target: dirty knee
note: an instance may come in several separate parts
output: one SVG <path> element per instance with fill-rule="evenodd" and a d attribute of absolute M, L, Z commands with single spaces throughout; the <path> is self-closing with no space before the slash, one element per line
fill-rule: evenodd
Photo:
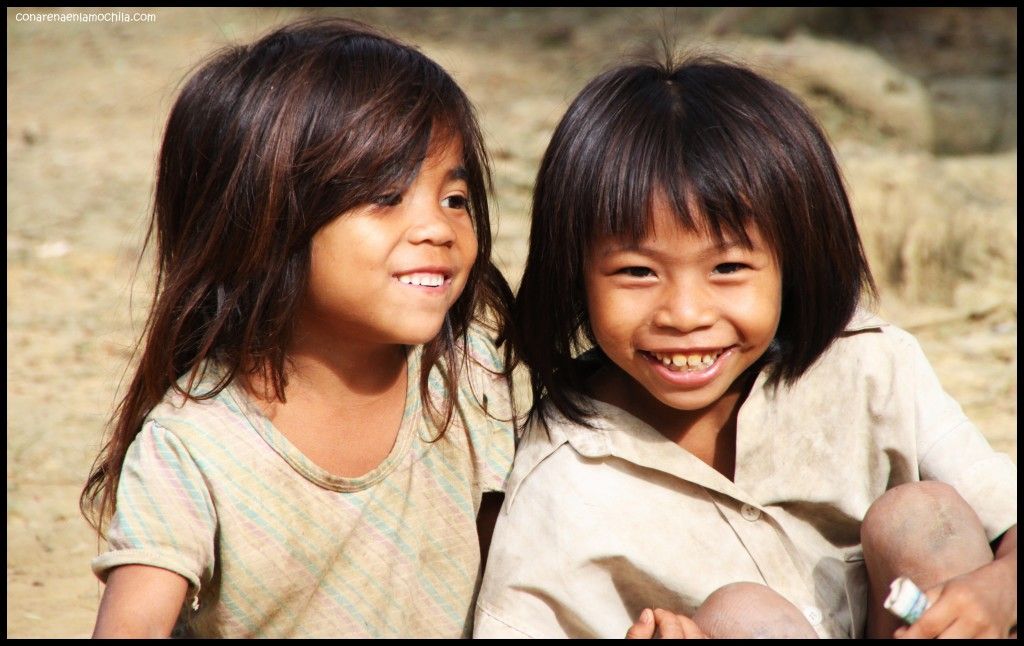
<path fill-rule="evenodd" d="M 739 582 L 723 586 L 710 595 L 695 613 L 693 619 L 705 633 L 714 638 L 813 638 L 818 636 L 799 609 L 783 597 L 764 585 L 750 582 Z"/>
<path fill-rule="evenodd" d="M 866 560 L 882 559 L 898 571 L 911 571 L 920 567 L 918 562 L 967 558 L 970 562 L 991 557 L 983 527 L 976 514 L 952 486 L 939 482 L 925 481 L 900 485 L 888 491 L 871 505 L 861 526 L 861 540 Z"/>

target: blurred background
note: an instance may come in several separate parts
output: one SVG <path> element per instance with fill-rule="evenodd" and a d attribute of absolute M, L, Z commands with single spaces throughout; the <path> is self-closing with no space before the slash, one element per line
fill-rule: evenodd
<path fill-rule="evenodd" d="M 124 14 L 148 13 L 146 22 L 26 22 L 23 14 L 45 15 L 79 10 L 7 9 L 7 637 L 87 636 L 91 631 L 101 591 L 88 566 L 99 542 L 77 512 L 78 494 L 97 450 L 149 303 L 152 266 L 146 257 L 136 273 L 153 187 L 154 163 L 164 120 L 181 81 L 202 58 L 223 45 L 248 41 L 283 22 L 315 14 L 358 17 L 416 45 L 451 72 L 476 104 L 494 162 L 497 262 L 515 286 L 525 260 L 529 200 L 537 165 L 557 120 L 585 82 L 626 55 L 659 50 L 664 39 L 680 51 L 718 52 L 739 59 L 798 93 L 810 106 L 829 133 L 839 158 L 881 295 L 880 313 L 916 334 L 946 387 L 997 449 L 1016 457 L 1017 264 L 1017 8 L 919 8 L 527 9 L 479 8 L 456 9 L 115 9 Z"/>

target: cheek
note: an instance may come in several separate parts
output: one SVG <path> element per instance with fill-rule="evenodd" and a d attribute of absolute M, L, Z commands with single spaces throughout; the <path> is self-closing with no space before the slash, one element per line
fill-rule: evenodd
<path fill-rule="evenodd" d="M 456 220 L 451 221 L 451 227 L 455 235 L 454 250 L 458 257 L 456 261 L 460 263 L 463 270 L 463 280 L 467 277 L 477 257 L 479 249 L 479 243 L 470 218 L 463 217 Z"/>
<path fill-rule="evenodd" d="M 630 308 L 625 306 L 609 291 L 593 285 L 588 285 L 587 296 L 587 309 L 590 326 L 596 340 L 608 354 L 614 354 L 614 350 L 609 347 L 628 335 L 628 330 L 631 326 L 629 318 Z"/>
<path fill-rule="evenodd" d="M 738 321 L 743 321 L 748 335 L 753 338 L 764 337 L 769 340 L 775 336 L 781 313 L 781 289 L 779 285 L 771 281 L 767 281 L 756 289 L 749 290 L 743 297 L 737 297 L 731 305 Z"/>
<path fill-rule="evenodd" d="M 760 298 L 762 303 L 762 316 L 772 327 L 776 326 L 781 315 L 782 297 L 782 286 L 778 276 L 774 276 L 772 280 L 766 280 L 764 285 L 762 286 Z"/>

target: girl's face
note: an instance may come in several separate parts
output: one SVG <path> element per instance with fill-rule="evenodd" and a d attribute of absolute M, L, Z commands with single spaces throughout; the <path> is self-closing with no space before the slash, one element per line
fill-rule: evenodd
<path fill-rule="evenodd" d="M 368 345 L 413 345 L 427 343 L 439 333 L 446 313 L 462 292 L 476 257 L 478 245 L 468 206 L 468 187 L 463 166 L 461 141 L 431 141 L 429 152 L 413 182 L 403 192 L 380 196 L 374 203 L 346 211 L 314 234 L 307 294 L 301 310 L 298 333 L 310 338 Z"/>
<path fill-rule="evenodd" d="M 776 332 L 781 312 L 781 273 L 777 261 L 755 228 L 748 231 L 753 247 L 747 250 L 739 240 L 726 239 L 721 247 L 714 238 L 683 229 L 663 202 L 656 201 L 652 233 L 635 247 L 613 237 L 599 238 L 592 248 L 584 271 L 590 324 L 599 346 L 627 377 L 627 389 L 638 386 L 652 397 L 626 395 L 627 401 L 645 400 L 642 406 L 665 406 L 660 412 L 682 420 L 715 408 L 740 375 L 766 351 Z"/>

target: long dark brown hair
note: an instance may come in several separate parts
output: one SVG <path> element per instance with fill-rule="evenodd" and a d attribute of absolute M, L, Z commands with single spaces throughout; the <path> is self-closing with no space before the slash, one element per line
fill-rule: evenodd
<path fill-rule="evenodd" d="M 583 273 L 591 242 L 600 235 L 621 236 L 636 243 L 650 231 L 653 197 L 663 192 L 680 225 L 691 231 L 708 231 L 722 240 L 728 234 L 748 244 L 747 225 L 756 226 L 779 261 L 782 273 L 782 311 L 776 337 L 762 364 L 770 368 L 770 383 L 796 380 L 844 329 L 862 296 L 874 297 L 875 288 L 836 160 L 825 135 L 805 106 L 786 89 L 739 64 L 703 55 L 675 64 L 671 60 L 638 62 L 617 67 L 593 79 L 574 100 L 557 127 L 542 161 L 535 186 L 528 257 L 513 311 L 513 353 L 529 367 L 536 415 L 545 396 L 566 417 L 585 425 L 586 412 L 572 395 L 585 393 L 585 375 L 575 358 L 591 347 L 599 351 L 588 319 Z"/>
<path fill-rule="evenodd" d="M 306 290 L 312 237 L 323 226 L 342 213 L 413 181 L 426 154 L 432 134 L 461 138 L 470 204 L 479 250 L 463 292 L 448 312 L 441 334 L 424 348 L 418 388 L 441 436 L 452 418 L 468 325 L 486 315 L 502 336 L 513 294 L 492 261 L 487 192 L 491 185 L 489 164 L 472 104 L 448 73 L 422 53 L 359 22 L 337 19 L 300 21 L 274 31 L 252 44 L 225 48 L 199 67 L 186 82 L 170 112 L 160 153 L 154 204 L 147 241 L 155 239 L 158 259 L 154 301 L 136 352 L 142 351 L 134 375 L 111 420 L 109 439 L 96 459 L 80 498 L 81 513 L 100 531 L 113 512 L 123 458 L 150 410 L 171 390 L 196 400 L 213 397 L 232 381 L 268 384 L 276 398 L 284 400 L 286 359 L 295 312 Z M 209 393 L 192 392 L 210 358 L 224 368 L 223 376 Z M 428 391 L 428 373 L 439 364 L 447 396 L 439 407 Z M 177 380 L 187 374 L 184 388 Z"/>

